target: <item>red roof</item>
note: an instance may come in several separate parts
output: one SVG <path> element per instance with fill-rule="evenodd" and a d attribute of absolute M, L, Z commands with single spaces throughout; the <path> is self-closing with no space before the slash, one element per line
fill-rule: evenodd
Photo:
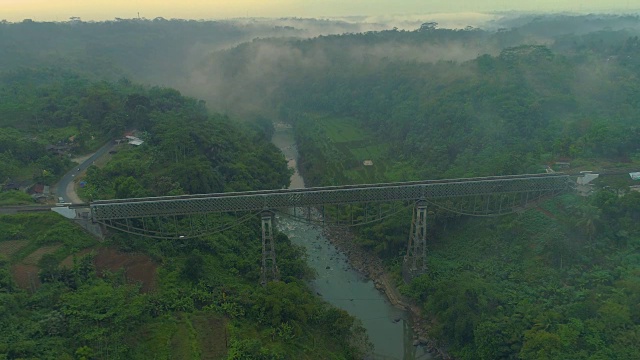
<path fill-rule="evenodd" d="M 32 188 L 30 192 L 30 193 L 35 194 L 42 194 L 44 191 L 44 184 L 35 184 Z"/>

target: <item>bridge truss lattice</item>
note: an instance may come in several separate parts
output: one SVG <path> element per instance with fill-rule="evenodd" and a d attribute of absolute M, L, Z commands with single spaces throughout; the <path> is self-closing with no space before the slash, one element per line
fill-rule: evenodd
<path fill-rule="evenodd" d="M 104 223 L 109 221 L 126 219 L 213 213 L 246 212 L 257 212 L 276 209 L 315 207 L 325 205 L 352 204 L 367 204 L 383 202 L 424 200 L 448 210 L 468 215 L 483 216 L 493 216 L 513 212 L 542 197 L 555 195 L 568 189 L 570 184 L 568 175 L 554 174 L 542 174 L 538 175 L 525 175 L 425 181 L 379 184 L 374 184 L 298 189 L 275 190 L 159 197 L 107 200 L 95 201 L 90 204 L 92 221 Z"/>
<path fill-rule="evenodd" d="M 308 188 L 159 197 L 95 201 L 90 204 L 92 220 L 109 228 L 148 237 L 169 239 L 196 238 L 223 231 L 261 216 L 263 232 L 263 263 L 272 263 L 271 271 L 276 274 L 275 254 L 272 250 L 271 221 L 266 220 L 265 215 L 278 211 L 284 215 L 316 223 L 353 226 L 374 222 L 413 207 L 413 221 L 406 260 L 414 271 L 419 273 L 425 266 L 426 248 L 426 206 L 433 207 L 469 216 L 498 216 L 520 211 L 542 198 L 554 196 L 571 188 L 570 176 L 556 173 L 473 178 Z"/>

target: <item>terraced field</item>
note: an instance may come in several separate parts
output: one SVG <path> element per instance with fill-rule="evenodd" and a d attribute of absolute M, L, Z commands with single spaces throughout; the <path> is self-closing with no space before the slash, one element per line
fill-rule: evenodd
<path fill-rule="evenodd" d="M 10 258 L 16 253 L 27 245 L 28 245 L 28 240 L 10 240 L 8 241 L 0 242 L 0 254 L 4 255 L 8 258 Z"/>
<path fill-rule="evenodd" d="M 140 293 L 152 293 L 159 287 L 158 272 L 159 265 L 149 256 L 141 253 L 125 252 L 98 242 L 85 233 L 80 228 L 56 214 L 41 214 L 0 216 L 0 232 L 6 235 L 4 239 L 0 237 L 0 256 L 8 261 L 7 266 L 16 285 L 31 294 L 36 294 L 41 288 L 40 274 L 43 256 L 48 255 L 61 267 L 74 268 L 75 260 L 86 256 L 91 256 L 97 276 L 122 276 L 125 283 L 140 284 Z M 177 312 L 158 317 L 143 325 L 137 337 L 127 340 L 134 349 L 139 358 L 148 358 L 148 354 L 153 354 L 159 359 L 220 359 L 226 356 L 228 345 L 227 320 L 219 315 L 203 312 L 191 313 Z M 151 294 L 142 296 L 155 296 Z"/>
<path fill-rule="evenodd" d="M 85 233 L 78 227 L 54 213 L 43 213 L 39 214 L 29 214 L 0 216 L 0 233 L 5 235 L 4 240 L 0 236 L 0 255 L 5 257 L 9 260 L 14 280 L 22 288 L 33 291 L 40 285 L 38 277 L 40 261 L 46 255 L 50 255 L 58 261 L 58 265 L 70 268 L 73 264 L 73 258 L 82 257 L 94 251 L 94 264 L 98 273 L 105 271 L 116 272 L 123 268 L 128 282 L 142 283 L 142 291 L 149 291 L 155 288 L 156 266 L 149 257 L 138 254 L 127 254 L 119 252 L 114 249 L 100 247 L 95 239 Z"/>

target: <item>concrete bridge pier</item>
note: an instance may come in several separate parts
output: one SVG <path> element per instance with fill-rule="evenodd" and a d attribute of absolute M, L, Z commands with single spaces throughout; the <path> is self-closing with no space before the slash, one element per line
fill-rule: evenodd
<path fill-rule="evenodd" d="M 409 282 L 414 278 L 426 272 L 427 268 L 426 257 L 426 241 L 427 219 L 427 206 L 425 201 L 420 200 L 416 202 L 413 211 L 412 219 L 407 250 L 403 264 L 403 278 L 405 282 Z"/>
<path fill-rule="evenodd" d="M 267 282 L 279 280 L 279 272 L 276 263 L 276 259 L 275 246 L 273 234 L 273 227 L 274 213 L 270 211 L 264 211 L 261 215 L 262 239 L 262 258 L 261 281 L 261 285 L 265 286 Z"/>

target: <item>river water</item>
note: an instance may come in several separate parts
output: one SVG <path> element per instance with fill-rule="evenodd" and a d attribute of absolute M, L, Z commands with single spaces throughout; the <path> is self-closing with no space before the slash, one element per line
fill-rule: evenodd
<path fill-rule="evenodd" d="M 372 281 L 366 279 L 350 266 L 346 256 L 337 250 L 323 234 L 321 228 L 314 225 L 296 221 L 286 217 L 278 216 L 277 223 L 279 230 L 287 234 L 293 243 L 304 247 L 308 255 L 308 265 L 318 273 L 316 279 L 310 284 L 315 292 L 328 302 L 346 311 L 361 321 L 368 334 L 369 338 L 374 345 L 374 359 L 396 359 L 400 360 L 431 359 L 434 358 L 421 347 L 413 346 L 414 336 L 408 313 L 391 305 L 383 294 L 376 290 Z M 295 172 L 292 176 L 290 188 L 304 188 L 304 181 L 297 170 L 296 161 L 298 155 L 292 130 L 286 124 L 275 124 L 276 130 L 272 141 L 285 155 Z"/>

